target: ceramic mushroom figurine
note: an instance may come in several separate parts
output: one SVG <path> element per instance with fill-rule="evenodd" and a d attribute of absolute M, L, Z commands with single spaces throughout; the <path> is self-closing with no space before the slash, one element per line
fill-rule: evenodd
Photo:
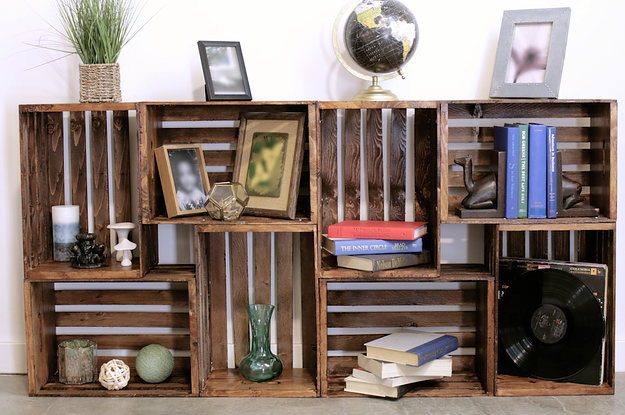
<path fill-rule="evenodd" d="M 112 224 L 107 227 L 117 232 L 118 244 L 114 247 L 117 252 L 116 257 L 118 262 L 122 262 L 122 266 L 132 266 L 132 251 L 138 246 L 128 239 L 129 233 L 137 227 L 134 223 L 124 222 L 125 223 Z"/>

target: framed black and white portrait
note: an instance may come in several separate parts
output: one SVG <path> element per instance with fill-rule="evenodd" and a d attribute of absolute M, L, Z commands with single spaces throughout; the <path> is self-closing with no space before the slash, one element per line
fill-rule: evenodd
<path fill-rule="evenodd" d="M 552 9 L 518 10 L 504 12 L 495 65 L 490 95 L 493 98 L 557 98 L 559 94 L 571 13 L 571 8 L 556 8 Z"/>
<path fill-rule="evenodd" d="M 251 101 L 252 97 L 242 53 L 240 42 L 223 42 L 199 41 L 198 43 L 203 70 L 206 83 L 206 92 L 208 101 Z"/>
<path fill-rule="evenodd" d="M 210 186 L 201 145 L 165 145 L 156 150 L 156 159 L 159 171 L 168 217 L 174 217 L 206 213 L 205 204 L 207 200 Z"/>

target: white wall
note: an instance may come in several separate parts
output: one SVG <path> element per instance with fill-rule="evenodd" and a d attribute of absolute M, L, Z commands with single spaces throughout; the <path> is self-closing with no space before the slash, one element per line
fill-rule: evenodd
<path fill-rule="evenodd" d="M 125 101 L 185 101 L 202 99 L 203 80 L 196 44 L 198 40 L 241 40 L 254 98 L 258 100 L 346 100 L 365 85 L 346 73 L 333 56 L 330 30 L 344 1 L 320 0 L 305 2 L 290 0 L 149 0 L 143 14 L 143 21 L 162 9 L 127 47 L 121 57 L 123 93 Z M 565 2 L 550 0 L 494 0 L 471 2 L 460 0 L 436 1 L 403 0 L 417 16 L 422 36 L 416 55 L 405 71 L 407 79 L 385 83 L 403 99 L 423 100 L 488 98 L 502 11 L 508 9 L 571 6 L 573 11 L 560 98 L 604 98 L 625 99 L 625 84 L 621 73 L 625 60 L 622 52 L 625 30 L 622 20 L 625 4 L 620 2 L 571 0 Z M 46 21 L 58 27 L 53 0 L 3 1 L 0 7 L 0 180 L 0 217 L 5 218 L 0 229 L 0 342 L 0 373 L 25 372 L 23 312 L 18 103 L 75 103 L 78 98 L 77 58 L 71 57 L 32 70 L 28 69 L 57 58 L 58 54 L 31 47 L 25 43 L 37 43 L 39 36 L 53 34 Z M 625 371 L 625 324 L 617 324 L 617 368 Z M 619 248 L 624 240 L 623 226 L 618 227 Z M 619 310 L 618 323 L 625 320 L 624 311 Z M 621 200 L 625 194 L 625 181 L 621 181 Z M 623 269 L 623 259 L 618 257 L 617 269 Z M 622 145 L 620 159 L 625 160 Z"/>

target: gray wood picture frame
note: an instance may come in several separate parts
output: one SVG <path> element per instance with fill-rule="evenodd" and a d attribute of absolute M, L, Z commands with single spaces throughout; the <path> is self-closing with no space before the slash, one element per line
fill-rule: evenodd
<path fill-rule="evenodd" d="M 571 8 L 551 8 L 547 9 L 519 10 L 504 11 L 490 94 L 490 98 L 558 98 L 566 49 L 571 13 Z M 507 74 L 512 56 L 517 24 L 538 24 L 540 23 L 552 23 L 551 33 L 544 77 L 544 82 L 523 83 L 519 82 L 507 82 Z"/>

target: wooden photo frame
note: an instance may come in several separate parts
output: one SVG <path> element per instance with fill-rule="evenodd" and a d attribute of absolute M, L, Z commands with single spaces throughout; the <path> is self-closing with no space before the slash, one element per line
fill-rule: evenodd
<path fill-rule="evenodd" d="M 234 181 L 243 184 L 250 197 L 245 213 L 251 215 L 295 219 L 303 159 L 305 113 L 244 113 L 241 117 L 241 122 L 233 177 Z"/>
<path fill-rule="evenodd" d="M 517 10 L 504 12 L 490 94 L 490 98 L 557 98 L 559 94 L 569 28 L 571 12 L 571 8 L 555 8 L 551 9 Z"/>
<path fill-rule="evenodd" d="M 241 48 L 240 42 L 225 42 L 199 41 L 198 44 L 206 85 L 206 91 L 207 101 L 251 101 L 252 97 L 245 65 Z"/>
<path fill-rule="evenodd" d="M 166 145 L 156 149 L 155 154 L 167 210 L 168 218 L 208 213 L 204 207 L 210 188 L 203 151 L 201 145 Z"/>

